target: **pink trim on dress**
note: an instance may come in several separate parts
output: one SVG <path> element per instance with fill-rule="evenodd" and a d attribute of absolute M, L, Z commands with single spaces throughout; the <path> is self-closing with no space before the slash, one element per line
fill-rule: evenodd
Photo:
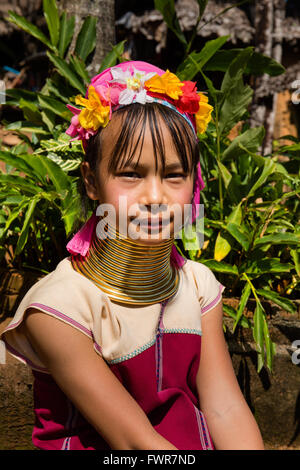
<path fill-rule="evenodd" d="M 219 284 L 219 292 L 216 298 L 202 309 L 201 310 L 201 314 L 204 315 L 208 310 L 212 308 L 216 305 L 217 305 L 220 299 L 221 299 L 221 295 L 223 291 L 225 288 L 225 286 L 220 283 Z"/>

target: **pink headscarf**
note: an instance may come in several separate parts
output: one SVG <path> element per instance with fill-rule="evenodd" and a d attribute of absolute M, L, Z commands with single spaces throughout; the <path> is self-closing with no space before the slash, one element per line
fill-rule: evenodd
<path fill-rule="evenodd" d="M 83 256 L 87 254 L 97 222 L 96 210 L 95 210 L 88 220 L 66 245 L 67 250 L 74 255 L 79 254 Z M 199 215 L 200 192 L 205 186 L 201 173 L 200 162 L 197 163 L 194 185 L 192 205 L 192 215 L 191 222 L 194 222 Z M 130 70 L 133 74 L 133 68 L 140 70 L 146 73 L 154 72 L 161 76 L 165 71 L 148 63 L 139 61 L 129 61 L 116 65 L 123 71 Z M 99 93 L 104 92 L 107 87 L 109 82 L 113 79 L 110 67 L 99 74 L 92 78 L 91 83 Z M 171 262 L 178 268 L 182 267 L 187 260 L 179 254 L 174 244 L 171 253 Z M 72 119 L 71 124 L 68 130 L 69 135 L 75 134 L 75 125 L 78 130 L 78 111 L 74 106 L 67 105 L 74 115 Z M 197 138 L 194 117 L 175 109 L 188 120 L 195 131 L 195 138 Z M 90 136 L 88 132 L 82 130 L 80 137 L 85 149 L 87 141 Z M 163 104 L 168 105 L 168 98 L 164 101 L 159 101 Z M 111 98 L 113 102 L 113 96 Z"/>

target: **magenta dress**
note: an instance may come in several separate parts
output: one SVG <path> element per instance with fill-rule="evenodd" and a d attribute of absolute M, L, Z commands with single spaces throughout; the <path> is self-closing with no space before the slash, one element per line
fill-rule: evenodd
<path fill-rule="evenodd" d="M 43 278 L 30 289 L 20 305 L 15 316 L 2 335 L 8 350 L 11 354 L 31 367 L 34 375 L 34 403 L 35 421 L 31 440 L 37 449 L 52 450 L 110 450 L 109 445 L 85 418 L 78 411 L 69 399 L 60 389 L 27 341 L 17 330 L 28 307 L 34 307 L 67 323 L 81 331 L 93 340 L 95 352 L 103 357 L 112 371 L 145 412 L 156 431 L 168 440 L 179 450 L 213 450 L 214 446 L 208 428 L 205 417 L 200 408 L 196 380 L 201 351 L 201 317 L 208 312 L 221 301 L 224 286 L 218 282 L 213 273 L 205 265 L 188 260 L 181 270 L 179 289 L 173 297 L 159 304 L 134 310 L 114 304 L 102 293 L 99 299 L 99 290 L 90 281 L 71 269 L 69 258 L 64 258 L 54 271 Z M 71 276 L 70 286 L 80 288 L 73 292 L 73 303 L 82 306 L 70 316 L 70 301 L 64 304 L 69 286 L 65 283 L 61 298 L 58 289 L 60 279 L 66 279 L 66 274 Z M 86 310 L 85 302 L 89 303 L 90 312 L 102 303 L 100 313 L 90 315 Z M 49 290 L 56 287 L 56 300 L 49 303 Z M 128 342 L 129 331 L 131 335 Z"/>

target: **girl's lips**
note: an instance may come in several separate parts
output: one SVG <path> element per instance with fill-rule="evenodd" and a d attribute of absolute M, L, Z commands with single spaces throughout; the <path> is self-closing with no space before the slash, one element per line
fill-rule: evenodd
<path fill-rule="evenodd" d="M 166 220 L 160 219 L 156 221 L 149 219 L 144 219 L 146 220 L 141 220 L 135 221 L 135 223 L 139 223 L 141 227 L 146 228 L 158 228 L 156 229 L 167 226 L 171 223 L 171 220 L 169 219 L 164 219 Z"/>

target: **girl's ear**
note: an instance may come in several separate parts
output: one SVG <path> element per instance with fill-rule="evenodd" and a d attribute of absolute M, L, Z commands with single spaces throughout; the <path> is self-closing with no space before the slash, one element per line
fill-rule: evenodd
<path fill-rule="evenodd" d="M 94 174 L 90 167 L 90 166 L 89 162 L 82 162 L 81 165 L 80 169 L 87 195 L 90 199 L 94 200 L 98 200 L 98 193 L 96 183 L 96 179 Z"/>

